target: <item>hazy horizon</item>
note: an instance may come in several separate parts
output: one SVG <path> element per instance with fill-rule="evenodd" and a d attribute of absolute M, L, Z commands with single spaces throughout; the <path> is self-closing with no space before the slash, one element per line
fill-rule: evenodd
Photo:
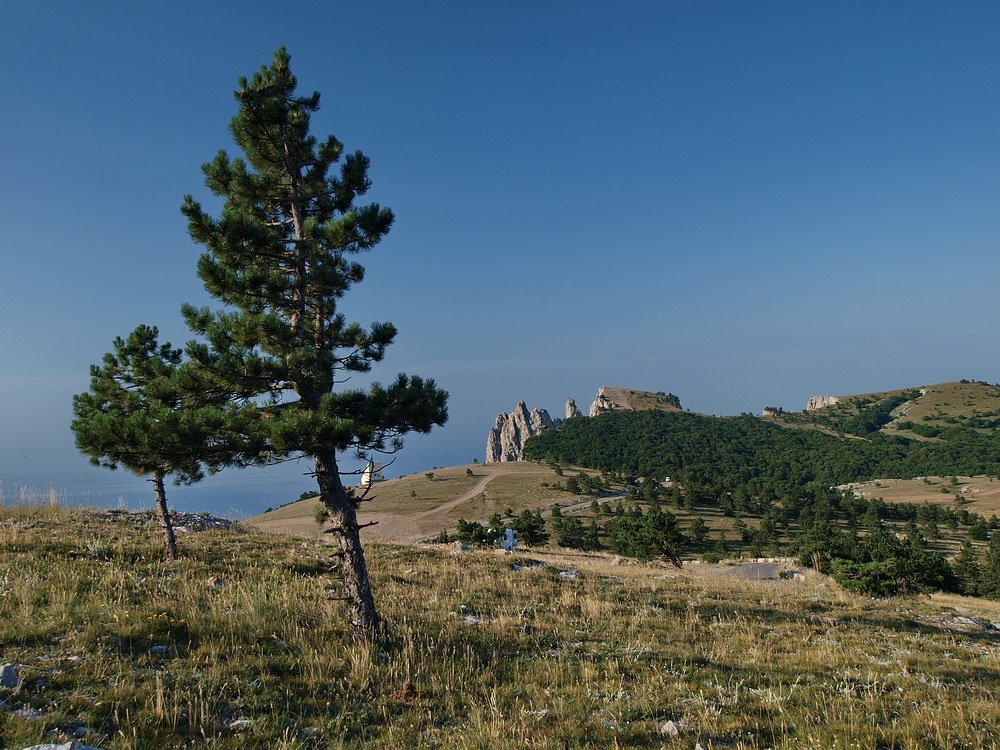
<path fill-rule="evenodd" d="M 676 393 L 686 408 L 709 414 L 758 413 L 766 404 L 801 410 L 810 396 L 862 393 L 962 379 L 1000 380 L 1000 341 L 993 302 L 1000 263 L 1000 104 L 993 90 L 1000 70 L 1000 7 L 993 3 L 935 4 L 641 3 L 622 9 L 566 3 L 484 6 L 388 2 L 275 16 L 263 2 L 82 5 L 45 1 L 9 7 L 1 31 L 0 90 L 11 114 L 0 120 L 4 180 L 0 181 L 0 251 L 6 283 L 0 296 L 0 487 L 34 486 L 139 501 L 149 490 L 141 480 L 91 467 L 75 450 L 69 428 L 72 395 L 88 388 L 88 367 L 140 322 L 155 325 L 177 346 L 189 340 L 178 310 L 183 301 L 218 308 L 194 274 L 200 248 L 189 240 L 179 207 L 186 192 L 214 207 L 199 167 L 221 149 L 235 151 L 228 129 L 236 80 L 269 62 L 275 47 L 287 45 L 302 92 L 322 92 L 313 134 L 332 135 L 371 158 L 372 199 L 392 208 L 397 221 L 384 242 L 363 258 L 368 278 L 344 299 L 342 309 L 352 321 L 393 321 L 400 333 L 373 378 L 388 382 L 400 371 L 433 379 L 450 393 L 450 422 L 427 436 L 410 437 L 390 476 L 480 459 L 494 417 L 522 400 L 558 416 L 568 395 L 584 410 L 602 384 Z M 169 489 L 172 505 L 251 515 L 309 489 L 304 466 L 227 472 L 193 487 Z"/>

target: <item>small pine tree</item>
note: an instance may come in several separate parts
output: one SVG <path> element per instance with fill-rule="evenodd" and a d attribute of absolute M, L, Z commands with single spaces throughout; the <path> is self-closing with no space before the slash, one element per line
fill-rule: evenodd
<path fill-rule="evenodd" d="M 90 392 L 74 396 L 72 429 L 78 450 L 90 457 L 91 463 L 113 469 L 122 466 L 152 482 L 168 559 L 177 559 L 178 551 L 167 504 L 163 478 L 173 474 L 178 484 L 196 482 L 203 478 L 205 465 L 216 468 L 211 455 L 220 444 L 224 415 L 214 408 L 211 391 L 203 388 L 191 369 L 182 366 L 182 352 L 168 343 L 158 344 L 158 328 L 140 325 L 125 339 L 115 338 L 113 352 L 105 354 L 102 366 L 91 366 Z"/>
<path fill-rule="evenodd" d="M 724 556 L 728 551 L 727 544 L 727 536 L 726 532 L 723 528 L 719 533 L 719 536 L 714 548 L 716 552 Z"/>
<path fill-rule="evenodd" d="M 545 523 L 540 513 L 534 513 L 526 508 L 521 514 L 511 521 L 510 527 L 517 531 L 519 541 L 528 546 L 538 546 L 546 544 L 550 538 L 545 529 Z"/>
<path fill-rule="evenodd" d="M 577 549 L 584 547 L 585 532 L 582 523 L 577 517 L 570 516 L 560 518 L 560 523 L 558 529 L 554 531 L 556 543 L 560 546 Z"/>
<path fill-rule="evenodd" d="M 693 542 L 699 546 L 704 544 L 708 535 L 708 526 L 704 518 L 698 516 L 692 521 L 690 530 Z"/>
<path fill-rule="evenodd" d="M 982 573 L 974 548 L 970 540 L 966 538 L 952 567 L 958 592 L 968 596 L 976 596 L 979 592 L 979 585 Z"/>
<path fill-rule="evenodd" d="M 583 537 L 583 549 L 593 551 L 601 549 L 600 532 L 596 519 L 592 519 Z"/>
<path fill-rule="evenodd" d="M 970 539 L 977 541 L 987 541 L 989 538 L 989 531 L 985 523 L 981 520 L 980 520 L 971 525 L 968 532 Z"/>
<path fill-rule="evenodd" d="M 1000 533 L 994 532 L 991 536 L 990 542 L 986 557 L 981 569 L 978 589 L 980 595 L 987 598 L 1000 600 Z"/>

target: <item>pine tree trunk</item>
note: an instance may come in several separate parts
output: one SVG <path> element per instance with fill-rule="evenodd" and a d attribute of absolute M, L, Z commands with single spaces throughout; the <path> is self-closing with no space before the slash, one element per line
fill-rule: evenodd
<path fill-rule="evenodd" d="M 166 557 L 169 560 L 176 560 L 178 556 L 176 541 L 167 505 L 164 487 L 163 477 L 163 473 L 156 473 L 151 481 L 153 482 L 156 500 L 160 513 L 160 522 L 164 537 Z"/>
<path fill-rule="evenodd" d="M 360 539 L 360 532 L 355 509 L 341 481 L 335 456 L 332 452 L 323 456 L 317 456 L 315 464 L 321 499 L 328 512 L 329 529 L 338 539 L 341 555 L 341 571 L 349 617 L 352 625 L 366 631 L 374 632 L 381 623 L 376 609 L 370 585 L 367 567 Z"/>

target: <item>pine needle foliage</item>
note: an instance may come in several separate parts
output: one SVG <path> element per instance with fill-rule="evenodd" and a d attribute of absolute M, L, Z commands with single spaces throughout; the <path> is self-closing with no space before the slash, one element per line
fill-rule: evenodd
<path fill-rule="evenodd" d="M 167 509 L 163 478 L 173 475 L 178 483 L 193 483 L 203 479 L 205 465 L 215 469 L 219 464 L 220 437 L 224 434 L 225 414 L 200 386 L 194 371 L 184 367 L 182 351 L 158 340 L 158 328 L 140 325 L 125 338 L 114 339 L 114 351 L 105 354 L 101 365 L 91 365 L 90 391 L 74 396 L 72 430 L 79 450 L 90 457 L 91 463 L 113 469 L 122 467 L 152 482 L 163 529 L 167 558 L 177 558 L 177 548 Z"/>
<path fill-rule="evenodd" d="M 356 257 L 376 246 L 393 225 L 393 212 L 377 203 L 357 203 L 371 186 L 368 158 L 359 151 L 345 154 L 343 144 L 332 136 L 321 142 L 310 134 L 310 117 L 319 108 L 320 94 L 299 96 L 288 53 L 280 47 L 271 62 L 248 79 L 240 77 L 235 95 L 239 108 L 229 127 L 243 157 L 232 157 L 224 150 L 203 166 L 207 187 L 225 202 L 219 217 L 210 216 L 192 196 L 186 196 L 182 207 L 192 239 L 208 248 L 197 265 L 206 290 L 226 306 L 220 311 L 184 306 L 183 313 L 190 328 L 202 338 L 187 350 L 202 369 L 212 389 L 231 394 L 245 414 L 256 415 L 244 440 L 245 450 L 233 452 L 231 464 L 258 464 L 302 456 L 312 458 L 330 530 L 339 541 L 350 621 L 369 629 L 379 624 L 359 537 L 355 501 L 343 487 L 337 456 L 349 450 L 359 457 L 398 450 L 407 431 L 426 432 L 447 421 L 446 394 L 431 380 L 400 374 L 388 387 L 376 383 L 364 390 L 343 387 L 352 375 L 369 372 L 395 338 L 396 328 L 389 322 L 376 322 L 367 327 L 350 321 L 340 309 L 341 298 L 366 275 Z"/>

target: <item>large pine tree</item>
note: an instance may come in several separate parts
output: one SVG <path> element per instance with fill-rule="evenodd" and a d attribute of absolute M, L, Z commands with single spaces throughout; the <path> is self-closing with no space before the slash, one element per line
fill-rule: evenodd
<path fill-rule="evenodd" d="M 379 624 L 359 535 L 355 502 L 341 480 L 337 457 L 347 450 L 364 457 L 373 451 L 392 452 L 402 447 L 400 436 L 410 431 L 425 432 L 445 422 L 447 394 L 430 381 L 400 374 L 387 388 L 376 383 L 364 391 L 338 387 L 350 374 L 368 372 L 397 334 L 391 323 L 374 323 L 368 328 L 349 322 L 338 306 L 347 291 L 364 278 L 364 267 L 354 259 L 379 243 L 393 223 L 392 211 L 377 204 L 358 205 L 357 199 L 369 190 L 368 158 L 359 151 L 344 156 L 342 144 L 332 136 L 320 143 L 309 132 L 311 114 L 319 108 L 319 93 L 299 97 L 287 52 L 282 48 L 249 80 L 240 77 L 235 95 L 239 108 L 229 127 L 243 156 L 233 158 L 223 151 L 203 167 L 208 189 L 225 200 L 220 216 L 211 218 L 190 195 L 182 206 L 193 239 L 207 248 L 197 265 L 206 290 L 226 306 L 219 312 L 185 306 L 183 312 L 190 328 L 203 339 L 188 348 L 216 389 L 230 392 L 254 426 L 245 443 L 255 447 L 231 458 L 237 464 L 265 463 L 296 456 L 311 457 L 329 526 L 338 541 L 345 595 L 352 623 L 370 629 Z"/>

